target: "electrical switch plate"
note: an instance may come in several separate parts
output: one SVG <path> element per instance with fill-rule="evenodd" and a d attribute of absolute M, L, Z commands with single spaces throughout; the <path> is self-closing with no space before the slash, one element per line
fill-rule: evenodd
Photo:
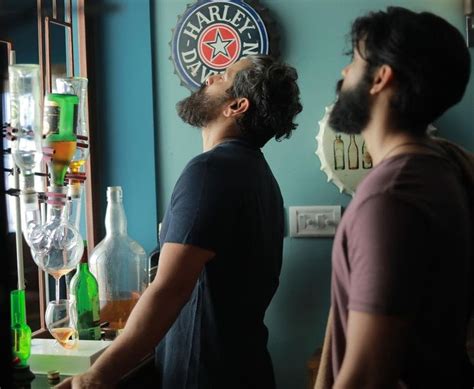
<path fill-rule="evenodd" d="M 301 237 L 331 237 L 335 235 L 337 225 L 339 224 L 341 216 L 341 206 L 294 206 L 289 208 L 290 237 L 300 238 Z"/>

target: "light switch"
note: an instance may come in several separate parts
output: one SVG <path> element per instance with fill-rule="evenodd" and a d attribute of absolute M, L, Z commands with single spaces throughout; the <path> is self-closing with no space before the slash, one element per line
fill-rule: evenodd
<path fill-rule="evenodd" d="M 341 215 L 341 206 L 294 206 L 289 208 L 290 236 L 299 238 L 302 237 L 331 237 L 335 235 L 336 228 L 340 221 Z"/>

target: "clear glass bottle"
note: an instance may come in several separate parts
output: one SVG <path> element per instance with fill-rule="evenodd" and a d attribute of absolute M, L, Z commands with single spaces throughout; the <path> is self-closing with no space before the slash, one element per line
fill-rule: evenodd
<path fill-rule="evenodd" d="M 16 164 L 21 170 L 23 174 L 22 189 L 28 192 L 34 191 L 34 171 L 36 164 L 42 159 L 41 146 L 41 118 L 40 69 L 39 65 L 31 64 L 18 64 L 9 66 L 10 111 L 11 127 L 13 127 L 15 132 L 15 139 L 12 144 L 12 152 L 13 158 Z"/>
<path fill-rule="evenodd" d="M 100 323 L 100 312 L 98 282 L 89 269 L 87 251 L 87 241 L 84 241 L 84 252 L 80 262 L 77 267 L 77 271 L 71 280 L 70 287 L 70 299 L 75 302 L 75 307 L 77 311 L 77 328 L 80 340 L 98 340 L 101 338 Z"/>
<path fill-rule="evenodd" d="M 131 311 L 148 284 L 149 262 L 145 250 L 135 241 L 127 235 L 127 222 L 122 201 L 122 187 L 107 187 L 107 207 L 105 220 L 106 236 L 96 247 L 90 255 L 90 268 L 99 283 L 100 315 L 101 322 L 108 322 L 111 329 L 119 330 L 123 328 Z"/>

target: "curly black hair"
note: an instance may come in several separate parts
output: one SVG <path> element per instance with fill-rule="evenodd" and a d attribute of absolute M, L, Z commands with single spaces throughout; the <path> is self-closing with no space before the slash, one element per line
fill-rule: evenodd
<path fill-rule="evenodd" d="M 369 76 L 379 65 L 387 64 L 393 69 L 397 91 L 391 102 L 392 116 L 398 127 L 411 132 L 415 135 L 424 135 L 427 125 L 436 119 L 449 108 L 460 101 L 465 91 L 470 75 L 470 55 L 462 35 L 456 28 L 440 17 L 428 12 L 417 13 L 401 7 L 389 7 L 386 11 L 372 12 L 355 20 L 351 32 L 352 48 L 357 48 L 362 57 L 368 62 L 368 72 Z M 363 50 L 359 50 L 361 41 L 365 42 Z"/>
<path fill-rule="evenodd" d="M 250 102 L 248 111 L 237 119 L 237 123 L 244 137 L 261 147 L 274 136 L 277 141 L 290 137 L 292 132 L 298 126 L 294 121 L 295 116 L 302 111 L 299 88 L 296 82 L 298 78 L 296 70 L 292 67 L 277 61 L 273 57 L 264 55 L 254 55 L 245 57 L 251 62 L 250 66 L 238 72 L 235 77 L 233 86 L 227 90 L 227 94 L 232 98 L 246 97 Z"/>

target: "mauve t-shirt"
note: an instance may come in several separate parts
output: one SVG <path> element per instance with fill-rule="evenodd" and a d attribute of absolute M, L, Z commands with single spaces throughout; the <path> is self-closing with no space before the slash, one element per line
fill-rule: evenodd
<path fill-rule="evenodd" d="M 400 381 L 410 388 L 465 388 L 469 368 L 465 345 L 467 322 L 469 311 L 469 283 L 472 276 L 470 260 L 473 234 L 470 223 L 467 194 L 460 181 L 460 172 L 448 159 L 432 154 L 403 154 L 383 161 L 361 183 L 337 230 L 332 253 L 332 301 L 334 318 L 333 324 L 332 360 L 333 376 L 337 376 L 343 361 L 346 344 L 348 310 L 370 313 L 406 317 L 411 320 L 412 325 Z"/>

